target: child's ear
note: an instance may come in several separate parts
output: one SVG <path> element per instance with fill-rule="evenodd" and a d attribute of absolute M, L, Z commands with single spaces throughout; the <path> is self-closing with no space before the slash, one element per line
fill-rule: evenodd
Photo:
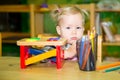
<path fill-rule="evenodd" d="M 57 33 L 60 35 L 61 35 L 60 26 L 56 26 Z"/>

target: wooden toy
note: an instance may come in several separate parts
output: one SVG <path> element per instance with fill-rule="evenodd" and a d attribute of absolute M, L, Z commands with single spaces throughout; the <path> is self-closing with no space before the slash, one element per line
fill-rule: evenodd
<path fill-rule="evenodd" d="M 29 48 L 28 51 L 28 53 L 32 55 L 36 55 L 41 54 L 45 52 L 44 50 L 40 49 Z"/>
<path fill-rule="evenodd" d="M 52 57 L 56 56 L 56 63 L 57 69 L 60 69 L 62 66 L 62 61 L 64 57 L 64 52 L 62 48 L 60 47 L 66 44 L 66 40 L 65 39 L 57 38 L 59 37 L 55 37 L 53 38 L 25 38 L 17 41 L 17 45 L 20 46 L 20 65 L 22 69 L 26 68 L 26 66 L 39 61 Z M 47 52 L 44 52 L 44 53 L 32 56 L 33 55 L 29 54 L 28 49 L 32 46 L 36 46 L 38 47 L 42 45 L 43 46 L 47 46 L 45 45 L 50 46 L 55 46 L 56 48 L 57 49 L 53 49 Z"/>
<path fill-rule="evenodd" d="M 52 50 L 51 50 L 42 54 L 37 55 L 29 58 L 26 60 L 25 61 L 26 65 L 27 65 L 37 62 L 41 60 L 46 59 L 53 56 L 56 56 L 56 49 Z"/>

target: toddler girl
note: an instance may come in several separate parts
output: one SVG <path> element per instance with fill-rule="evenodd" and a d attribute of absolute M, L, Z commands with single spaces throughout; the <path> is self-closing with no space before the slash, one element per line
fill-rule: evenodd
<path fill-rule="evenodd" d="M 88 16 L 87 12 L 86 12 L 83 10 L 82 10 L 75 6 L 69 6 L 67 7 L 61 7 L 63 8 L 57 7 L 57 9 L 53 10 L 51 13 L 52 18 L 56 21 L 56 28 L 57 32 L 60 37 L 65 39 L 67 40 L 67 44 L 65 45 L 64 58 L 67 59 L 77 59 L 75 58 L 77 54 L 76 51 L 76 42 L 77 40 L 82 38 L 84 30 L 85 18 L 86 13 Z"/>

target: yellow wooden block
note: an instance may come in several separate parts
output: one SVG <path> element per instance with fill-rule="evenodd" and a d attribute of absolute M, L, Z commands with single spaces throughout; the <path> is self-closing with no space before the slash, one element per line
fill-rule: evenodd
<path fill-rule="evenodd" d="M 55 56 L 56 56 L 56 49 L 52 49 L 54 50 L 51 50 L 47 52 L 40 54 L 36 56 L 31 57 L 26 60 L 25 61 L 25 65 L 27 65 L 37 62 L 41 60 L 43 60 L 47 58 L 49 58 Z"/>

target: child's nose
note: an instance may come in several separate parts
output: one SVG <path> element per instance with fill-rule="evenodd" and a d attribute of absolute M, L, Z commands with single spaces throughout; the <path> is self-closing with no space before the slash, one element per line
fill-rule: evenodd
<path fill-rule="evenodd" d="M 77 31 L 74 29 L 72 32 L 72 34 L 76 34 Z"/>

